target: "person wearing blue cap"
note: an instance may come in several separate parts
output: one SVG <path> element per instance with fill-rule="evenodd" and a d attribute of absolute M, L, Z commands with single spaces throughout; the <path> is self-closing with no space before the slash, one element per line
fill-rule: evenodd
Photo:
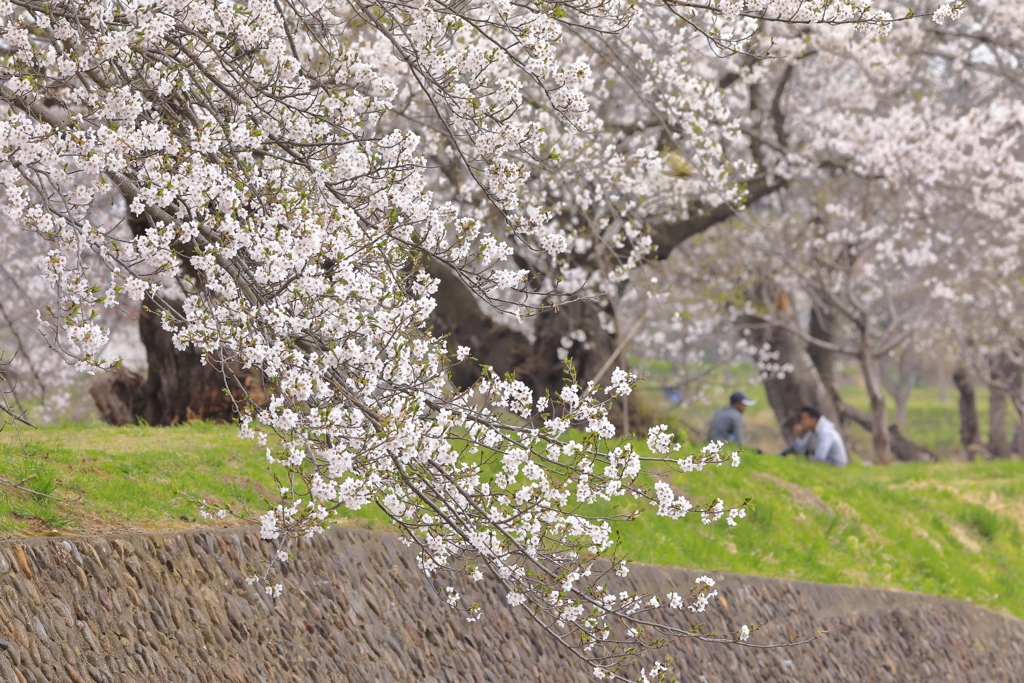
<path fill-rule="evenodd" d="M 743 445 L 743 414 L 748 406 L 753 406 L 756 402 L 748 397 L 744 392 L 738 391 L 732 394 L 729 399 L 730 405 L 719 408 L 714 414 L 709 425 L 707 437 L 707 441 L 723 441 Z"/>

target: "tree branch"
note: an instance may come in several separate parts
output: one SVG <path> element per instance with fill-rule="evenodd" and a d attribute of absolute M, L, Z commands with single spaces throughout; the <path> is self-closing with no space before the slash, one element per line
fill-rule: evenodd
<path fill-rule="evenodd" d="M 673 222 L 657 222 L 651 225 L 651 235 L 656 248 L 652 258 L 660 260 L 668 257 L 673 249 L 683 242 L 736 215 L 740 210 L 731 203 L 722 203 L 710 211 L 695 217 Z M 748 187 L 746 201 L 748 205 L 770 195 L 787 186 L 789 180 L 781 179 L 774 183 L 768 183 L 764 176 L 759 176 L 751 181 Z"/>

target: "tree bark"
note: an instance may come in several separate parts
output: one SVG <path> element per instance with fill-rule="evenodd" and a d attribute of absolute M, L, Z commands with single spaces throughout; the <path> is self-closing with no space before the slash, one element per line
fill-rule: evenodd
<path fill-rule="evenodd" d="M 453 358 L 458 346 L 470 347 L 474 359 L 451 365 L 451 376 L 453 384 L 460 389 L 465 389 L 473 385 L 480 376 L 482 365 L 489 365 L 501 376 L 518 370 L 533 354 L 532 344 L 524 335 L 495 322 L 481 310 L 478 300 L 462 282 L 445 267 L 433 260 L 427 266 L 428 273 L 440 280 L 437 303 L 430 320 L 433 334 L 438 337 L 448 335 L 448 350 Z M 523 377 L 518 377 L 535 389 L 533 385 Z"/>
<path fill-rule="evenodd" d="M 134 372 L 123 368 L 116 371 L 101 375 L 92 385 L 89 390 L 101 417 L 107 423 L 116 425 L 135 424 L 138 416 L 144 414 L 148 403 L 142 388 L 145 383 L 145 378 Z"/>
<path fill-rule="evenodd" d="M 882 385 L 880 365 L 877 358 L 871 355 L 866 344 L 862 344 L 862 350 L 859 358 L 871 409 L 872 423 L 872 443 L 873 459 L 876 464 L 890 464 L 893 458 L 890 446 L 891 442 L 887 422 L 887 413 L 884 390 Z"/>
<path fill-rule="evenodd" d="M 838 423 L 839 414 L 830 392 L 824 384 L 804 343 L 796 334 L 782 327 L 765 328 L 763 323 L 755 319 L 742 319 L 740 324 L 750 324 L 751 341 L 760 347 L 766 342 L 779 356 L 777 362 L 781 365 L 791 365 L 793 369 L 781 378 L 774 376 L 765 378 L 764 384 L 768 400 L 775 414 L 782 437 L 787 443 L 792 439 L 792 428 L 799 421 L 801 408 L 805 406 L 817 407 L 826 417 Z"/>
<path fill-rule="evenodd" d="M 163 329 L 156 303 L 147 296 L 139 320 L 141 339 L 147 350 L 148 371 L 145 379 L 133 372 L 121 370 L 101 378 L 89 389 L 103 420 L 113 424 L 130 424 L 143 421 L 151 425 L 168 426 L 191 420 L 227 421 L 238 416 L 234 404 L 250 400 L 262 404 L 268 396 L 260 374 L 256 369 L 243 370 L 238 366 L 221 367 L 215 361 L 202 365 L 200 352 L 193 347 L 181 352 L 173 347 L 171 333 Z M 170 304 L 179 310 L 181 304 Z"/>
<path fill-rule="evenodd" d="M 988 450 L 995 458 L 1007 458 L 1010 453 L 1010 445 L 1007 439 L 1006 429 L 1008 394 L 1004 388 L 992 386 L 990 390 L 989 417 L 989 431 Z"/>
<path fill-rule="evenodd" d="M 953 381 L 960 394 L 959 406 L 960 426 L 960 440 L 965 450 L 965 454 L 969 460 L 975 460 L 980 456 L 982 451 L 979 420 L 977 411 L 975 390 L 966 368 L 960 367 L 953 374 Z"/>
<path fill-rule="evenodd" d="M 835 351 L 809 342 L 807 349 L 826 391 L 834 406 L 838 417 L 837 425 L 848 449 L 853 449 L 855 442 L 848 426 L 851 418 L 846 408 L 853 409 L 843 402 L 837 390 L 835 368 L 837 355 Z M 816 302 L 812 308 L 810 319 L 809 332 L 811 337 L 830 343 L 835 341 L 834 327 L 835 323 L 834 313 L 828 307 Z M 871 431 L 870 416 L 864 413 L 867 418 L 865 430 Z"/>
<path fill-rule="evenodd" d="M 433 335 L 440 337 L 447 334 L 449 351 L 453 356 L 457 346 L 469 346 L 475 359 L 452 365 L 452 382 L 460 389 L 468 388 L 479 378 L 484 365 L 489 365 L 500 375 L 512 373 L 538 396 L 557 393 L 564 386 L 567 376 L 567 362 L 571 363 L 579 383 L 584 385 L 591 380 L 617 346 L 617 335 L 607 333 L 600 324 L 599 305 L 591 301 L 577 301 L 541 312 L 535 319 L 533 343 L 523 334 L 495 322 L 482 311 L 477 299 L 457 277 L 440 264 L 433 262 L 428 266 L 429 272 L 440 280 L 438 302 L 430 321 Z M 650 421 L 639 401 L 619 401 L 610 406 L 609 419 L 625 431 L 628 426 L 641 427 Z M 627 367 L 624 354 L 613 366 Z M 610 372 L 597 381 L 607 384 Z M 633 411 L 628 418 L 623 412 L 627 410 Z M 580 341 L 580 330 L 586 338 Z"/>
<path fill-rule="evenodd" d="M 809 344 L 807 348 L 811 358 L 824 386 L 830 389 L 834 387 L 835 373 L 835 351 L 813 344 Z M 816 303 L 812 308 L 810 318 L 809 333 L 812 337 L 827 342 L 832 342 L 834 338 L 833 329 L 834 320 L 831 311 L 826 307 Z"/>
<path fill-rule="evenodd" d="M 896 363 L 896 378 L 892 377 L 887 369 L 883 366 L 881 377 L 885 388 L 894 399 L 895 407 L 895 423 L 902 428 L 906 426 L 907 420 L 907 408 L 917 374 L 914 355 L 912 349 L 906 348 L 901 353 Z"/>
<path fill-rule="evenodd" d="M 891 443 L 891 450 L 897 459 L 904 462 L 915 461 L 923 461 L 934 462 L 938 460 L 934 454 L 908 438 L 902 434 L 897 424 L 892 424 L 888 427 Z"/>

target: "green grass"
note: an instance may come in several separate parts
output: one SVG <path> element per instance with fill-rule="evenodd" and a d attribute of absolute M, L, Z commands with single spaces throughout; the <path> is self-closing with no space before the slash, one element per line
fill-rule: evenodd
<path fill-rule="evenodd" d="M 974 463 L 902 464 L 886 467 L 853 466 L 840 470 L 776 456 L 746 455 L 740 468 L 724 467 L 674 477 L 673 486 L 696 504 L 721 496 L 730 505 L 752 496 L 755 508 L 736 528 L 721 522 L 705 527 L 695 515 L 678 522 L 656 517 L 651 510 L 621 529 L 624 549 L 634 561 L 852 585 L 916 591 L 957 598 L 1024 617 L 1024 585 L 1019 576 L 1024 563 L 1024 462 L 1017 460 Z M 0 530 L 1 534 L 82 533 L 135 529 L 180 528 L 209 524 L 196 517 L 195 497 L 232 504 L 237 512 L 261 512 L 277 485 L 264 466 L 263 449 L 237 438 L 234 426 L 193 423 L 172 428 L 67 425 L 23 432 L 30 455 L 26 456 L 12 431 L 0 433 L 0 478 L 73 502 L 59 502 L 0 486 Z M 371 513 L 354 516 L 360 524 L 378 525 L 378 517 Z"/>
<path fill-rule="evenodd" d="M 917 463 L 878 467 L 853 466 L 840 470 L 787 457 L 746 455 L 740 468 L 724 467 L 674 477 L 674 488 L 695 503 L 707 503 L 720 495 L 728 506 L 753 497 L 754 509 L 736 528 L 720 523 L 704 526 L 697 517 L 675 522 L 647 514 L 621 531 L 624 545 L 631 557 L 642 562 L 934 594 L 965 600 L 1024 618 L 1024 480 L 1024 461 Z"/>
<path fill-rule="evenodd" d="M 116 530 L 187 527 L 197 523 L 195 498 L 233 504 L 233 510 L 241 514 L 259 510 L 277 486 L 265 466 L 261 448 L 253 442 L 238 439 L 236 426 L 193 423 L 174 428 L 124 427 L 67 423 L 63 426 L 21 431 L 24 447 L 10 427 L 0 435 L 0 478 L 63 500 L 57 501 L 19 491 L 9 486 L 0 486 L 0 533 L 16 534 L 39 533 L 56 530 L 83 533 Z"/>

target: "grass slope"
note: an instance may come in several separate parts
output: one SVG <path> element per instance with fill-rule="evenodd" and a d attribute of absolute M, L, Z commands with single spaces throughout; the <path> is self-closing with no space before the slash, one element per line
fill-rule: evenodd
<path fill-rule="evenodd" d="M 645 562 L 859 586 L 915 591 L 966 600 L 1024 618 L 1024 461 L 993 461 L 981 463 L 898 464 L 887 468 L 855 466 L 840 470 L 788 457 L 747 455 L 738 469 L 727 466 L 674 478 L 675 489 L 694 502 L 708 502 L 720 495 L 729 506 L 753 497 L 754 509 L 736 528 L 720 523 L 708 526 L 688 517 L 682 524 L 648 514 L 640 517 L 621 537 L 632 558 Z"/>
<path fill-rule="evenodd" d="M 693 516 L 676 523 L 647 513 L 620 530 L 629 557 L 641 562 L 921 592 L 963 599 L 1024 618 L 1024 462 L 905 464 L 885 468 L 853 466 L 843 471 L 780 457 L 747 455 L 740 468 L 724 467 L 674 478 L 674 487 L 697 504 L 720 496 L 730 505 L 752 496 L 755 508 L 739 526 L 703 525 Z M 62 498 L 79 498 L 66 504 L 0 486 L 0 532 L 5 534 L 74 533 L 153 528 L 178 528 L 198 525 L 193 497 L 235 502 L 237 511 L 259 511 L 277 486 L 265 467 L 261 449 L 238 439 L 233 426 L 195 423 L 169 428 L 68 425 L 23 433 L 29 457 L 12 431 L 0 433 L 0 474 L 2 478 Z M 376 523 L 371 513 L 361 517 L 360 523 Z"/>
<path fill-rule="evenodd" d="M 62 426 L 0 433 L 0 477 L 10 482 L 74 502 L 57 502 L 0 485 L 0 533 L 13 534 L 39 533 L 51 529 L 83 533 L 122 530 L 187 527 L 197 524 L 195 499 L 209 498 L 221 502 L 235 501 L 237 511 L 258 510 L 276 487 L 262 456 L 263 450 L 253 442 L 239 440 L 236 426 L 192 423 L 172 428 L 162 428 L 69 423 Z"/>

